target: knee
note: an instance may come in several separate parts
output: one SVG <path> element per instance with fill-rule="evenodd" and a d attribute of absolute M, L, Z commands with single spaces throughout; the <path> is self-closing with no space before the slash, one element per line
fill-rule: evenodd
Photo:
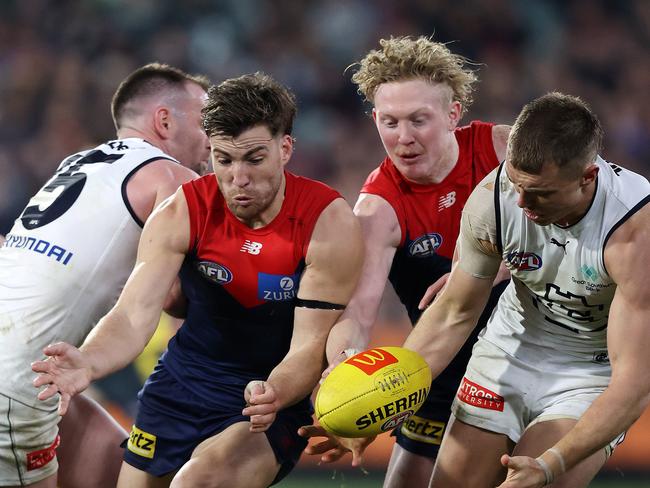
<path fill-rule="evenodd" d="M 210 465 L 198 459 L 190 459 L 178 472 L 174 477 L 169 488 L 225 488 L 234 486 L 230 482 L 228 475 L 228 470 L 223 467 L 220 463 L 210 463 Z"/>

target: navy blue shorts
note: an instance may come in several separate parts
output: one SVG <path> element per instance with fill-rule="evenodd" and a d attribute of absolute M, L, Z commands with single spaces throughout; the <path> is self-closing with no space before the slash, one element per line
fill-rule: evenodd
<path fill-rule="evenodd" d="M 476 341 L 478 334 L 486 324 L 501 294 L 509 282 L 508 280 L 494 287 L 489 300 L 473 332 L 447 368 L 436 378 L 432 382 L 430 392 L 422 407 L 411 417 L 399 427 L 393 431 L 391 435 L 395 436 L 399 445 L 404 449 L 415 454 L 436 459 L 451 412 L 451 406 L 471 356 L 472 347 Z"/>
<path fill-rule="evenodd" d="M 162 476 L 179 469 L 189 460 L 194 449 L 204 440 L 217 434 L 237 422 L 248 421 L 249 417 L 242 416 L 241 411 L 244 407 L 243 386 L 225 385 L 220 389 L 218 396 L 222 403 L 208 403 L 185 387 L 159 363 L 139 394 L 137 416 L 125 449 L 124 460 L 129 464 L 154 476 Z M 299 426 L 312 424 L 312 404 L 307 400 L 280 411 L 272 425 L 265 433 L 281 468 L 273 483 L 278 482 L 293 469 L 308 441 L 296 434 Z"/>

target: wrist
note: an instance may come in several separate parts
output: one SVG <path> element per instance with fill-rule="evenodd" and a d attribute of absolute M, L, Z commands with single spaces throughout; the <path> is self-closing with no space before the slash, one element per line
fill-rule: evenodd
<path fill-rule="evenodd" d="M 552 447 L 547 450 L 541 455 L 536 460 L 542 469 L 546 478 L 545 485 L 550 485 L 553 481 L 566 472 L 566 466 L 564 458 L 560 451 L 556 448 Z"/>

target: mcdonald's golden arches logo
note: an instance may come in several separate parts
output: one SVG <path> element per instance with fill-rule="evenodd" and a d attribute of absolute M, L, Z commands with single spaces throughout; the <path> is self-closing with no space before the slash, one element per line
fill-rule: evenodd
<path fill-rule="evenodd" d="M 375 348 L 360 353 L 347 359 L 344 363 L 354 366 L 363 371 L 366 375 L 371 375 L 384 367 L 398 362 L 398 359 L 393 355 L 384 349 L 379 348 Z"/>

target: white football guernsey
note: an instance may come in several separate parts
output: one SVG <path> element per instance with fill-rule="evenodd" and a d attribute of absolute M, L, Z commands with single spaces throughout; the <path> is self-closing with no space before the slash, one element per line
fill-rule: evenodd
<path fill-rule="evenodd" d="M 533 364 L 555 363 L 556 358 L 561 365 L 566 355 L 603 366 L 608 364 L 606 336 L 609 310 L 616 288 L 604 264 L 603 251 L 611 234 L 631 216 L 650 201 L 650 183 L 644 177 L 598 158 L 599 170 L 594 198 L 585 216 L 577 223 L 566 228 L 555 225 L 539 226 L 528 219 L 517 205 L 518 196 L 502 165 L 498 170 L 495 194 L 497 246 L 512 275 L 512 281 L 504 293 L 482 337 L 513 356 Z"/>
<path fill-rule="evenodd" d="M 91 150 L 74 154 L 63 161 L 54 175 L 29 202 L 21 215 L 17 218 L 0 251 L 0 378 L 0 393 L 30 405 L 45 407 L 55 405 L 58 399 L 52 398 L 49 406 L 37 400 L 30 363 L 43 357 L 42 347 L 62 340 L 78 346 L 95 324 L 115 303 L 134 265 L 142 225 L 130 206 L 126 196 L 126 186 L 129 179 L 139 168 L 153 161 L 162 159 L 175 160 L 144 140 L 132 138 L 110 141 Z"/>

